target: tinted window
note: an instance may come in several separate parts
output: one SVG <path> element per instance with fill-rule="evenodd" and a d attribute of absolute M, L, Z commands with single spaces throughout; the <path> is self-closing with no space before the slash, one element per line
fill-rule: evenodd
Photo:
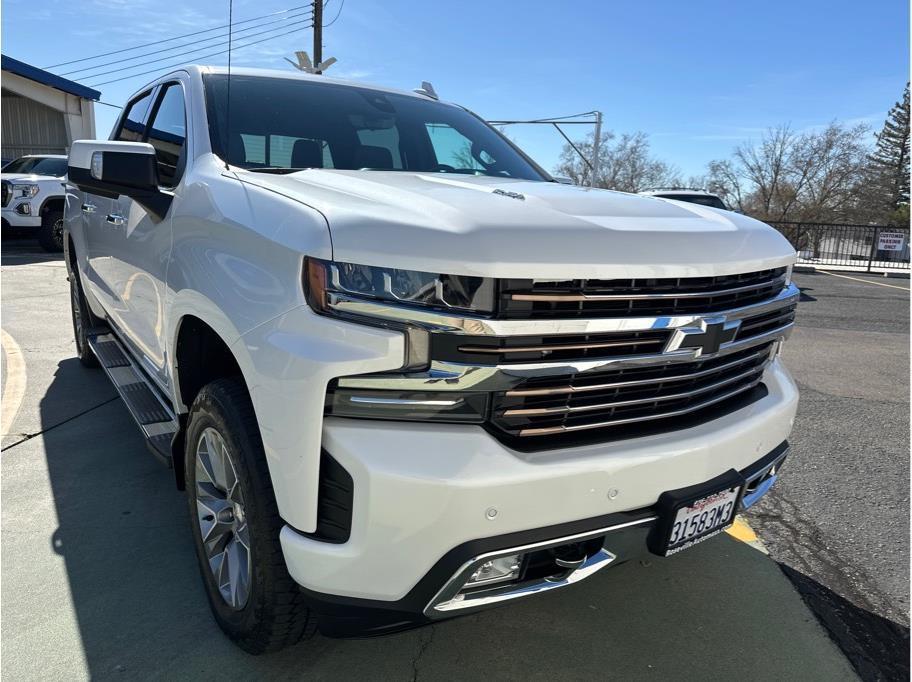
<path fill-rule="evenodd" d="M 428 123 L 426 126 L 436 159 L 437 164 L 441 166 L 447 166 L 458 169 L 469 169 L 481 171 L 484 169 L 480 161 L 475 159 L 472 154 L 472 141 L 451 126 L 439 123 Z M 483 151 L 482 157 L 486 162 L 488 158 Z"/>
<path fill-rule="evenodd" d="M 205 75 L 207 106 L 211 142 L 214 152 L 231 164 L 251 169 L 266 166 L 282 168 L 313 167 L 322 159 L 323 167 L 354 170 L 391 170 L 475 174 L 545 181 L 541 172 L 484 122 L 459 107 L 419 97 L 310 80 L 244 76 L 231 77 L 230 131 L 226 130 L 227 88 L 224 74 Z M 286 140 L 294 140 L 290 157 Z M 309 143 L 320 144 L 321 150 Z"/>
<path fill-rule="evenodd" d="M 150 91 L 134 101 L 129 105 L 121 127 L 115 139 L 121 141 L 133 141 L 137 142 L 142 141 L 144 134 L 144 129 L 143 122 L 152 99 L 152 93 Z"/>
<path fill-rule="evenodd" d="M 3 173 L 25 173 L 61 177 L 67 173 L 67 158 L 58 158 L 26 157 L 12 161 L 3 168 Z"/>
<path fill-rule="evenodd" d="M 183 91 L 180 85 L 172 84 L 167 86 L 151 122 L 147 141 L 155 148 L 158 165 L 159 180 L 161 185 L 172 188 L 179 180 L 179 167 L 186 137 L 186 124 Z"/>

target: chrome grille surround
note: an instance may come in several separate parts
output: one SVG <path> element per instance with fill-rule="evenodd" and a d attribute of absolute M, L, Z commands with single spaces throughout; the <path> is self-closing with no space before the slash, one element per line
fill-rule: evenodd
<path fill-rule="evenodd" d="M 629 431 L 632 425 L 662 429 L 662 420 L 693 414 L 744 395 L 761 384 L 763 374 L 780 343 L 792 330 L 800 290 L 783 279 L 771 296 L 748 305 L 707 313 L 689 312 L 667 315 L 554 319 L 498 319 L 448 314 L 335 295 L 328 302 L 339 314 L 422 330 L 431 337 L 429 365 L 421 371 L 339 377 L 329 388 L 430 392 L 469 391 L 490 394 L 487 430 L 518 448 L 539 448 L 571 434 L 594 441 L 611 439 L 620 426 Z M 733 334 L 708 354 L 700 347 L 677 347 L 670 341 L 685 332 L 706 327 L 707 320 L 722 322 Z M 444 357 L 433 354 L 438 336 L 459 351 Z M 528 336 L 539 342 L 529 346 Z"/>

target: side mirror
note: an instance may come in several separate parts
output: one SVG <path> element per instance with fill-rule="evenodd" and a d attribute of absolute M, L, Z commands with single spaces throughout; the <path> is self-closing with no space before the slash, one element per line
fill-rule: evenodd
<path fill-rule="evenodd" d="M 154 147 L 147 143 L 91 140 L 73 141 L 68 159 L 68 181 L 83 191 L 114 199 L 124 194 L 133 199 L 159 220 L 164 219 L 174 195 L 159 188 L 157 160 Z"/>

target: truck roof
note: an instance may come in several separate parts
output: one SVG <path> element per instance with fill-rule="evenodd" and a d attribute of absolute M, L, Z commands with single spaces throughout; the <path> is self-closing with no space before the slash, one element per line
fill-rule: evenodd
<path fill-rule="evenodd" d="M 280 78 L 291 80 L 305 80 L 323 83 L 330 83 L 345 86 L 355 87 L 396 94 L 427 100 L 427 96 L 412 91 L 386 87 L 360 81 L 341 79 L 319 74 L 310 74 L 290 68 L 286 70 L 243 67 L 233 67 L 230 72 L 232 76 L 252 76 L 257 77 Z M 228 68 L 224 66 L 214 66 L 195 64 L 188 64 L 171 70 L 166 74 L 149 82 L 135 92 L 139 93 L 147 89 L 150 84 L 164 80 L 181 71 L 193 74 L 228 74 Z"/>

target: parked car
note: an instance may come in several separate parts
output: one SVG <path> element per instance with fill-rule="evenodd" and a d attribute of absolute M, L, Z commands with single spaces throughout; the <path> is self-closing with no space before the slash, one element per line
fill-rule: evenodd
<path fill-rule="evenodd" d="M 725 203 L 719 196 L 703 189 L 670 187 L 668 188 L 657 188 L 645 190 L 638 193 L 644 196 L 649 196 L 687 202 L 719 209 L 729 210 Z"/>
<path fill-rule="evenodd" d="M 779 353 L 792 326 L 799 290 L 789 281 L 795 251 L 776 230 L 740 214 L 707 217 L 699 207 L 559 184 L 512 143 L 469 111 L 429 96 L 291 72 L 233 69 L 230 76 L 222 68 L 190 66 L 161 77 L 129 99 L 109 141 L 77 141 L 70 152 L 65 241 L 77 352 L 84 365 L 104 367 L 156 455 L 173 468 L 177 486 L 185 490 L 197 558 L 215 620 L 241 647 L 255 654 L 296 642 L 319 626 L 326 634 L 381 634 L 560 589 L 645 552 L 671 556 L 720 532 L 771 487 L 785 458 L 798 395 Z"/>
<path fill-rule="evenodd" d="M 0 203 L 2 207 L 2 230 L 8 234 L 11 228 L 23 228 L 35 233 L 43 249 L 50 252 L 58 252 L 62 250 L 64 198 L 63 182 L 67 168 L 67 155 L 26 155 L 11 161 L 3 167 L 0 176 Z"/>

